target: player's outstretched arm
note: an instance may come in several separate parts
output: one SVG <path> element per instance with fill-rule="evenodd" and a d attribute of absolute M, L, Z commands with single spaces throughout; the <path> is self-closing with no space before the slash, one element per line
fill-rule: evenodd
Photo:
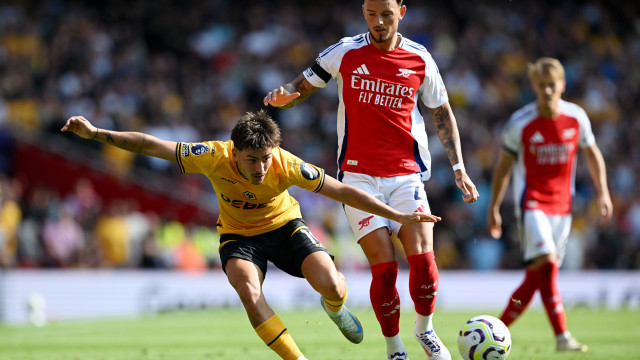
<path fill-rule="evenodd" d="M 401 213 L 383 203 L 364 191 L 356 188 L 347 184 L 342 183 L 330 176 L 325 175 L 325 180 L 322 189 L 318 192 L 327 197 L 355 208 L 396 221 L 404 225 L 408 225 L 420 222 L 437 222 L 441 220 L 440 217 L 420 212 L 410 213 Z"/>
<path fill-rule="evenodd" d="M 303 74 L 300 74 L 294 81 L 279 87 L 267 93 L 263 101 L 265 106 L 269 105 L 282 108 L 289 108 L 293 107 L 300 102 L 319 89 L 307 81 Z"/>
<path fill-rule="evenodd" d="M 503 150 L 502 150 L 497 164 L 494 170 L 492 181 L 492 190 L 490 202 L 487 215 L 487 226 L 491 236 L 497 239 L 502 236 L 502 219 L 500 213 L 500 207 L 510 179 L 513 165 L 516 160 L 515 156 Z"/>
<path fill-rule="evenodd" d="M 428 108 L 428 111 L 431 113 L 438 135 L 452 166 L 457 165 L 462 167 L 463 161 L 459 133 L 456 121 L 449 103 L 448 102 L 437 108 Z M 455 172 L 455 182 L 458 187 L 463 193 L 463 201 L 467 203 L 475 202 L 478 198 L 479 194 L 475 185 L 471 180 L 463 167 Z"/>
<path fill-rule="evenodd" d="M 102 142 L 132 152 L 164 159 L 172 161 L 176 161 L 175 153 L 177 142 L 162 140 L 150 135 L 138 132 L 122 132 L 100 129 L 91 124 L 87 119 L 81 116 L 70 117 L 60 131 L 65 132 L 72 132 L 83 138 Z"/>

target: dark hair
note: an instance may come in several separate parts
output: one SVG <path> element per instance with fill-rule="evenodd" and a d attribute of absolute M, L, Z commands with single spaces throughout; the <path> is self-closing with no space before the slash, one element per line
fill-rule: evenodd
<path fill-rule="evenodd" d="M 402 7 L 403 3 L 403 0 L 396 0 L 397 4 L 398 2 L 399 7 Z M 365 2 L 365 0 L 363 0 L 363 5 Z"/>
<path fill-rule="evenodd" d="M 256 113 L 247 112 L 236 124 L 231 131 L 231 139 L 234 143 L 235 149 L 242 150 L 248 149 L 253 150 L 264 150 L 279 146 L 281 139 L 281 133 L 278 126 L 264 110 L 261 110 Z"/>

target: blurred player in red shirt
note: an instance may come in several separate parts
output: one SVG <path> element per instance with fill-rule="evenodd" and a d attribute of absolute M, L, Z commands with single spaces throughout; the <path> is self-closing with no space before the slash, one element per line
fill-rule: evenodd
<path fill-rule="evenodd" d="M 538 100 L 516 111 L 507 123 L 502 135 L 502 151 L 494 172 L 488 218 L 489 231 L 495 239 L 502 236 L 500 208 L 510 178 L 512 175 L 516 216 L 521 236 L 523 260 L 526 266 L 525 280 L 513 294 L 500 319 L 508 326 L 524 312 L 536 291 L 540 291 L 542 300 L 556 337 L 558 351 L 586 351 L 588 347 L 575 340 L 567 329 L 565 314 L 557 281 L 558 270 L 562 263 L 572 223 L 571 203 L 574 192 L 574 181 L 578 147 L 582 150 L 597 192 L 601 215 L 605 222 L 612 216 L 613 207 L 607 184 L 605 164 L 601 153 L 595 142 L 590 122 L 584 110 L 579 106 L 561 99 L 565 86 L 565 75 L 563 66 L 556 58 L 541 58 L 529 66 L 528 75 Z"/>

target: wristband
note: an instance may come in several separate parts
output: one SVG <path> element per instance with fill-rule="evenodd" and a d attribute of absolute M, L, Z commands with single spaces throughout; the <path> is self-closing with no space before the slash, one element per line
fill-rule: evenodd
<path fill-rule="evenodd" d="M 459 162 L 452 166 L 452 169 L 455 171 L 460 170 L 464 171 L 465 169 L 464 164 L 461 162 Z"/>

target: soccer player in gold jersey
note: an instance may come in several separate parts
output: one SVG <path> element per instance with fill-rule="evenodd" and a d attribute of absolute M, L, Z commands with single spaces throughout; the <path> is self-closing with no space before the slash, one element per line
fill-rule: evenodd
<path fill-rule="evenodd" d="M 279 147 L 281 140 L 280 128 L 263 110 L 256 113 L 248 113 L 237 122 L 232 130 L 230 141 L 207 141 L 196 143 L 187 143 L 163 140 L 144 133 L 111 131 L 97 128 L 82 116 L 72 116 L 60 131 L 74 133 L 83 138 L 97 141 L 129 151 L 177 162 L 182 173 L 200 173 L 208 177 L 218 197 L 220 214 L 217 225 L 221 243 L 219 250 L 223 269 L 230 283 L 238 293 L 252 325 L 260 338 L 284 360 L 302 360 L 306 359 L 279 318 L 269 306 L 262 291 L 262 286 L 269 261 L 282 270 L 293 276 L 305 278 L 313 288 L 321 294 L 321 305 L 349 341 L 359 344 L 363 338 L 362 326 L 358 320 L 346 307 L 347 288 L 344 276 L 336 268 L 331 255 L 316 239 L 302 219 L 299 204 L 286 190 L 293 185 L 315 192 L 350 206 L 405 224 L 440 221 L 439 217 L 420 212 L 401 213 L 377 200 L 364 191 L 340 182 L 325 174 L 324 170 L 308 163 Z"/>

